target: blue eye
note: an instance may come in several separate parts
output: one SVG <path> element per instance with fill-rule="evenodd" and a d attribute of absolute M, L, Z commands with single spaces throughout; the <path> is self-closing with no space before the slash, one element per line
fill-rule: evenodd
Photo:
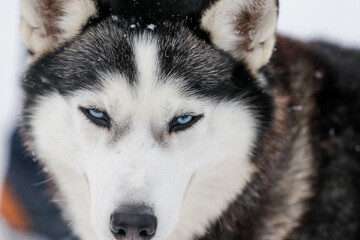
<path fill-rule="evenodd" d="M 102 127 L 110 128 L 110 119 L 106 112 L 101 111 L 93 108 L 86 108 L 80 107 L 80 109 L 89 120 L 96 125 Z"/>
<path fill-rule="evenodd" d="M 186 116 L 182 116 L 178 118 L 177 117 L 176 124 L 182 125 L 190 123 L 193 119 L 194 117 L 190 115 L 184 115 Z"/>
<path fill-rule="evenodd" d="M 89 109 L 88 111 L 91 116 L 98 119 L 103 119 L 105 118 L 105 114 L 103 112 L 93 109 Z"/>
<path fill-rule="evenodd" d="M 199 120 L 203 117 L 203 115 L 199 115 L 195 116 L 191 115 L 182 115 L 184 116 L 176 117 L 169 123 L 169 133 L 173 132 L 177 132 L 185 130 L 191 127 L 192 126 Z"/>

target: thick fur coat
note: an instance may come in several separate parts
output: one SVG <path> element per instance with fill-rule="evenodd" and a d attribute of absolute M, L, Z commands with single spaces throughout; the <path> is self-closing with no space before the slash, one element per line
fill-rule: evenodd
<path fill-rule="evenodd" d="M 182 240 L 198 239 L 213 240 L 359 239 L 360 235 L 360 127 L 360 104 L 358 92 L 360 88 L 359 51 L 347 50 L 325 43 L 318 42 L 305 44 L 275 34 L 279 3 L 275 0 L 232 0 L 175 2 L 167 8 L 168 1 L 146 2 L 74 0 L 60 1 L 23 0 L 23 36 L 33 58 L 23 81 L 25 96 L 22 127 L 25 144 L 47 168 L 59 191 L 53 196 L 63 200 L 61 206 L 75 233 L 80 239 L 95 240 L 127 239 Z"/>

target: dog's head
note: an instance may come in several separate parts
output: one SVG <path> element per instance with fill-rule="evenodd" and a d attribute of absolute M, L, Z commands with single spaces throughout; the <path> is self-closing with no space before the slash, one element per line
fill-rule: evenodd
<path fill-rule="evenodd" d="M 60 194 L 66 199 L 64 209 L 73 222 L 74 230 L 83 239 L 182 239 L 189 239 L 194 235 L 202 235 L 209 224 L 213 222 L 242 191 L 256 169 L 252 160 L 271 115 L 271 100 L 261 87 L 264 83 L 260 70 L 268 61 L 273 51 L 277 13 L 276 0 L 221 0 L 206 4 L 202 12 L 176 20 L 172 18 L 157 21 L 151 17 L 131 16 L 122 9 L 106 9 L 106 3 L 95 3 L 90 0 L 47 1 L 43 0 L 23 0 L 23 31 L 25 42 L 35 58 L 25 77 L 23 85 L 26 95 L 23 127 L 28 145 L 48 168 L 59 188 Z"/>

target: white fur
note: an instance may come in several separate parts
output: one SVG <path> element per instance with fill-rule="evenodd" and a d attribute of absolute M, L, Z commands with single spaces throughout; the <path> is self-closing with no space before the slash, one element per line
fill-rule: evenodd
<path fill-rule="evenodd" d="M 255 131 L 256 121 L 250 112 L 239 102 L 227 102 L 215 104 L 211 100 L 194 98 L 181 94 L 181 85 L 172 83 L 159 83 L 157 73 L 157 41 L 143 36 L 135 40 L 134 44 L 138 81 L 135 87 L 129 85 L 122 75 L 115 73 L 98 73 L 103 82 L 103 87 L 95 91 L 80 90 L 71 96 L 64 97 L 56 94 L 39 98 L 33 112 L 32 124 L 36 153 L 49 169 L 60 189 L 60 197 L 65 199 L 63 206 L 76 232 L 84 240 L 113 240 L 109 225 L 110 214 L 122 204 L 130 204 L 143 203 L 153 208 L 158 221 L 158 226 L 154 240 L 189 240 L 194 235 L 201 235 L 210 222 L 214 222 L 231 201 L 241 192 L 254 171 L 254 167 L 249 160 L 249 152 L 255 140 Z M 174 117 L 186 113 L 204 114 L 204 117 L 191 128 L 185 131 L 169 134 L 167 130 L 169 121 Z M 106 111 L 111 118 L 112 126 L 110 130 L 96 126 L 88 120 L 78 107 L 96 106 Z M 157 134 L 163 134 L 160 140 L 153 136 Z"/>
<path fill-rule="evenodd" d="M 46 166 L 47 170 L 60 188 L 54 199 L 54 201 L 60 204 L 64 210 L 64 218 L 68 219 L 76 234 L 81 234 L 84 239 L 95 240 L 91 225 L 88 220 L 90 215 L 90 208 L 89 193 L 83 171 L 79 161 L 79 155 L 77 149 L 78 145 L 72 135 L 75 128 L 74 124 L 69 124 L 68 120 L 72 119 L 72 115 L 77 113 L 77 109 L 71 109 L 70 104 L 66 99 L 59 95 L 55 94 L 54 95 L 43 97 L 38 100 L 38 104 L 36 108 L 32 109 L 33 113 L 31 124 L 34 128 L 33 135 L 36 140 L 33 146 L 37 153 L 37 157 L 43 161 Z"/>
<path fill-rule="evenodd" d="M 46 32 L 44 27 L 40 16 L 36 9 L 35 2 L 30 0 L 22 0 L 22 20 L 21 29 L 24 41 L 27 47 L 37 55 L 39 55 L 45 51 L 49 50 L 52 45 L 52 38 L 46 37 Z"/>
<path fill-rule="evenodd" d="M 61 42 L 69 39 L 78 34 L 83 26 L 85 24 L 89 17 L 96 15 L 96 9 L 93 1 L 85 0 L 70 0 L 72 1 L 67 1 L 62 10 L 66 13 L 59 20 L 58 24 L 59 28 L 64 31 L 61 37 Z"/>
<path fill-rule="evenodd" d="M 259 69 L 268 62 L 272 54 L 275 42 L 275 34 L 277 18 L 277 9 L 275 0 L 263 0 L 264 7 L 257 8 L 262 11 L 260 19 L 257 19 L 259 27 L 247 33 L 242 33 L 237 30 L 248 22 L 239 23 L 237 18 L 243 10 L 251 9 L 252 6 L 258 4 L 259 1 L 251 0 L 221 0 L 217 2 L 204 13 L 201 21 L 202 27 L 210 33 L 213 43 L 222 49 L 228 52 L 238 59 L 246 61 L 251 69 L 255 71 Z M 241 45 L 250 38 L 251 42 L 248 49 L 244 49 Z"/>
<path fill-rule="evenodd" d="M 62 10 L 64 14 L 54 21 L 54 28 L 58 29 L 60 33 L 54 33 L 50 34 L 46 31 L 45 24 L 48 24 L 49 19 L 43 18 L 40 11 L 38 8 L 39 1 L 45 1 L 43 0 L 22 0 L 22 24 L 21 28 L 25 44 L 34 54 L 34 60 L 46 52 L 51 50 L 58 45 L 77 35 L 88 18 L 96 14 L 96 8 L 93 1 L 89 0 L 76 0 L 66 1 L 62 0 Z"/>

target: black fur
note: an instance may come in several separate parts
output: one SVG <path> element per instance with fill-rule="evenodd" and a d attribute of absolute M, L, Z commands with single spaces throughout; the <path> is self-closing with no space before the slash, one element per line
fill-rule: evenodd
<path fill-rule="evenodd" d="M 197 1 L 189 0 L 159 0 L 155 1 L 141 0 L 112 1 L 114 0 L 94 0 L 98 8 L 101 16 L 112 15 L 116 15 L 126 19 L 132 18 L 136 18 L 139 23 L 144 24 L 160 24 L 164 21 L 176 23 L 183 22 L 199 37 L 209 42 L 209 35 L 199 27 L 201 15 L 201 13 L 217 0 L 201 0 Z"/>
<path fill-rule="evenodd" d="M 314 52 L 319 55 L 319 60 L 324 75 L 323 86 L 317 95 L 317 108 L 313 120 L 312 130 L 314 135 L 313 142 L 314 151 L 320 163 L 318 171 L 318 180 L 316 186 L 316 197 L 311 200 L 311 209 L 303 220 L 304 225 L 299 230 L 299 236 L 295 239 L 312 239 L 316 240 L 325 239 L 339 239 L 354 240 L 360 238 L 360 138 L 360 97 L 359 93 L 360 87 L 360 73 L 359 69 L 360 57 L 360 50 L 343 49 L 331 44 L 321 43 L 313 43 Z"/>

